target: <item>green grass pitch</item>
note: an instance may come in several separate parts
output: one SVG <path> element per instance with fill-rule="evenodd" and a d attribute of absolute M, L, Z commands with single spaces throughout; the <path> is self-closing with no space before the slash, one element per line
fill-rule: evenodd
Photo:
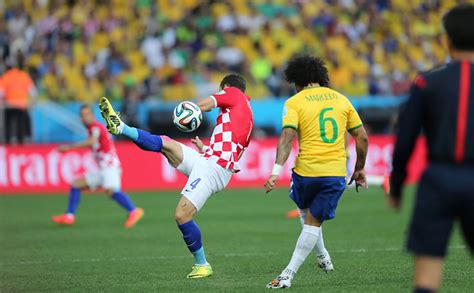
<path fill-rule="evenodd" d="M 146 216 L 133 230 L 125 230 L 122 226 L 125 214 L 115 203 L 103 196 L 88 195 L 83 196 L 75 227 L 58 227 L 50 221 L 50 215 L 64 211 L 67 197 L 59 196 L 0 196 L 0 292 L 224 292 L 265 292 L 264 286 L 283 269 L 289 260 L 301 228 L 298 219 L 288 220 L 284 217 L 285 212 L 293 207 L 286 190 L 280 189 L 266 196 L 262 190 L 231 190 L 223 192 L 211 198 L 196 219 L 203 233 L 203 241 L 209 262 L 213 265 L 214 277 L 200 280 L 189 280 L 185 278 L 192 265 L 192 259 L 174 222 L 174 211 L 178 198 L 176 192 L 131 193 L 136 204 L 145 208 Z M 409 189 L 402 213 L 398 214 L 386 209 L 381 189 L 373 188 L 358 194 L 348 189 L 340 202 L 336 219 L 324 224 L 324 238 L 336 268 L 335 272 L 326 275 L 316 267 L 315 256 L 311 255 L 298 274 L 290 291 L 299 292 L 410 292 L 411 272 L 411 258 L 402 249 L 413 198 Z M 474 264 L 457 232 L 451 242 L 445 270 L 445 279 L 442 292 L 474 292 Z"/>

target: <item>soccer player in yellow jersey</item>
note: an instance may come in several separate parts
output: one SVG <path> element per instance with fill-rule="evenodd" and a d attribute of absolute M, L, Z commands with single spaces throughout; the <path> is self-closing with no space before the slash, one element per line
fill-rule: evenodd
<path fill-rule="evenodd" d="M 357 192 L 360 186 L 367 186 L 364 169 L 368 146 L 368 138 L 360 118 L 353 106 L 345 96 L 333 90 L 328 88 L 329 80 L 327 69 L 321 59 L 309 56 L 299 56 L 290 61 L 285 71 L 287 82 L 294 83 L 298 93 L 286 101 L 283 113 L 283 127 L 277 150 L 276 161 L 271 175 L 265 184 L 267 193 L 275 188 L 278 175 L 289 156 L 294 138 L 298 135 L 299 143 L 299 153 L 293 170 L 290 197 L 296 204 L 300 212 L 303 228 L 298 240 L 290 262 L 279 276 L 268 284 L 266 288 L 287 288 L 291 286 L 291 282 L 299 268 L 313 249 L 317 253 L 319 266 L 327 272 L 334 269 L 329 255 L 324 246 L 321 228 L 323 222 L 334 218 L 337 204 L 345 188 L 346 165 L 345 136 L 347 131 L 356 139 L 357 158 L 354 171 L 349 184 L 355 181 Z"/>

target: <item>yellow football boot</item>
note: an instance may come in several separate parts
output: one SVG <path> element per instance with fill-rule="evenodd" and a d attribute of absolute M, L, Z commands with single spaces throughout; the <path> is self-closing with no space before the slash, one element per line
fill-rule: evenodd
<path fill-rule="evenodd" d="M 212 276 L 213 272 L 212 268 L 210 264 L 205 264 L 207 265 L 194 265 L 191 272 L 187 275 L 187 278 L 192 279 L 204 278 Z"/>
<path fill-rule="evenodd" d="M 119 131 L 119 127 L 122 122 L 121 121 L 118 113 L 115 112 L 111 104 L 106 97 L 102 97 L 99 102 L 99 108 L 102 116 L 106 124 L 106 128 L 111 134 L 116 135 L 120 134 Z"/>

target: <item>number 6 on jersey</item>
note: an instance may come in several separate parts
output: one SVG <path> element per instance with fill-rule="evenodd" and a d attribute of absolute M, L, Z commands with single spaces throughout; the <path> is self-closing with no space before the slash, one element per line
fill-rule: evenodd
<path fill-rule="evenodd" d="M 322 141 L 326 143 L 333 143 L 337 140 L 338 134 L 338 127 L 337 123 L 335 119 L 331 117 L 325 117 L 326 112 L 332 111 L 333 109 L 332 107 L 328 107 L 323 109 L 320 113 L 319 118 L 320 133 Z M 326 123 L 331 123 L 333 130 L 333 134 L 331 138 L 327 138 Z"/>

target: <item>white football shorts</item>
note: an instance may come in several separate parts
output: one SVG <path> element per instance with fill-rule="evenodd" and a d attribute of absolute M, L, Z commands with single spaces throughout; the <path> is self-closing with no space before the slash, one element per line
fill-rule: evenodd
<path fill-rule="evenodd" d="M 94 190 L 98 188 L 109 189 L 116 191 L 120 190 L 121 186 L 121 174 L 122 172 L 120 167 L 103 167 L 105 168 L 100 168 L 96 170 L 85 172 L 85 178 L 86 182 L 91 190 Z"/>
<path fill-rule="evenodd" d="M 181 144 L 183 153 L 183 161 L 176 169 L 188 177 L 188 181 L 182 191 L 182 195 L 186 197 L 195 207 L 199 211 L 211 195 L 225 189 L 231 178 L 233 173 L 217 164 L 215 161 L 206 159 L 196 151 L 189 147 Z"/>

